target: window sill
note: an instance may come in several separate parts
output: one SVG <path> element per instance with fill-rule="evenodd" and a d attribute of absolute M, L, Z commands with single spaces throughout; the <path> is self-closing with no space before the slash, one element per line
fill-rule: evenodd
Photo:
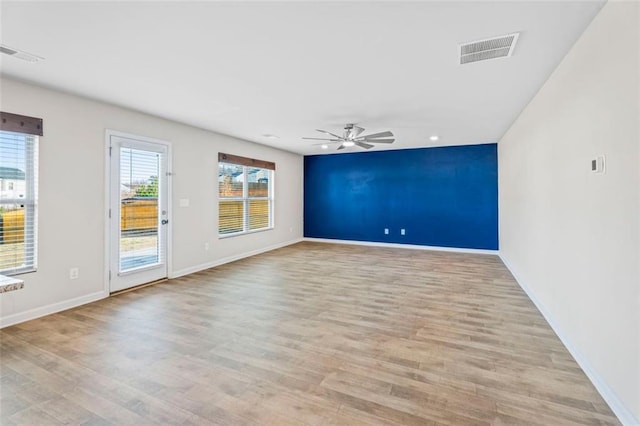
<path fill-rule="evenodd" d="M 37 272 L 37 269 L 32 267 L 27 267 L 29 268 L 24 268 L 16 270 L 12 272 L 5 270 L 4 271 L 0 270 L 0 275 L 3 275 L 8 277 L 12 277 L 25 274 Z"/>
<path fill-rule="evenodd" d="M 238 236 L 247 235 L 264 232 L 266 231 L 270 231 L 274 229 L 274 227 L 270 227 L 268 228 L 263 228 L 255 230 L 239 232 L 235 233 L 224 234 L 220 234 L 218 235 L 218 239 L 225 239 Z"/>
<path fill-rule="evenodd" d="M 2 275 L 0 275 L 0 293 L 4 293 L 17 290 L 24 288 L 24 281 L 10 277 Z"/>

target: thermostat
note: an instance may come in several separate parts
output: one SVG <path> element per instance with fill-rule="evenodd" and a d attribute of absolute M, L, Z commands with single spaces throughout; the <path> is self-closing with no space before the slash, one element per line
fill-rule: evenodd
<path fill-rule="evenodd" d="M 591 160 L 591 171 L 594 173 L 598 173 L 598 174 L 606 172 L 605 171 L 605 157 L 606 156 L 602 155 Z"/>

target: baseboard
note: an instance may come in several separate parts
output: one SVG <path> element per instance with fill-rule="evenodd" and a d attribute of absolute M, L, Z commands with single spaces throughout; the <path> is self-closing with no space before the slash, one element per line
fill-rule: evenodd
<path fill-rule="evenodd" d="M 304 237 L 304 241 L 327 243 L 355 245 L 392 248 L 400 248 L 418 250 L 423 250 L 440 251 L 462 253 L 498 255 L 498 250 L 475 249 L 432 246 L 408 244 L 391 243 L 348 240 L 314 238 Z"/>
<path fill-rule="evenodd" d="M 71 299 L 22 312 L 0 318 L 0 328 L 6 327 L 31 320 L 59 312 L 99 300 L 110 296 L 107 292 L 101 290 L 97 292 Z"/>
<path fill-rule="evenodd" d="M 108 291 L 103 290 L 91 294 L 37 308 L 0 318 L 0 329 L 6 327 L 52 314 L 96 301 L 110 296 Z M 244 253 L 224 258 L 211 262 L 176 271 L 170 274 L 168 278 L 175 278 L 192 273 L 259 254 L 303 241 L 301 238 L 296 239 Z"/>
<path fill-rule="evenodd" d="M 624 426 L 636 426 L 640 425 L 640 420 L 635 418 L 633 414 L 623 403 L 595 369 L 591 365 L 585 356 L 580 353 L 567 336 L 553 319 L 549 312 L 533 292 L 517 274 L 505 257 L 503 253 L 499 253 L 499 257 L 507 268 L 511 273 L 519 285 L 538 309 L 564 345 L 573 357 L 597 390 Z"/>
<path fill-rule="evenodd" d="M 270 251 L 301 242 L 302 238 L 291 240 L 251 251 L 215 260 L 215 261 L 205 263 L 186 268 L 176 271 L 172 271 L 169 275 L 170 279 L 176 278 L 193 273 L 208 269 L 225 264 Z"/>

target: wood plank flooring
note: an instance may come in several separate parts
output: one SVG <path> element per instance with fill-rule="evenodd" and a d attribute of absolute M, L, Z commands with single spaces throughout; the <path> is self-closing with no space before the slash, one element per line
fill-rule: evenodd
<path fill-rule="evenodd" d="M 132 424 L 393 425 L 620 424 L 526 295 L 496 256 L 351 246 L 305 242 L 1 330 L 0 423 L 4 425 L 105 424 Z"/>

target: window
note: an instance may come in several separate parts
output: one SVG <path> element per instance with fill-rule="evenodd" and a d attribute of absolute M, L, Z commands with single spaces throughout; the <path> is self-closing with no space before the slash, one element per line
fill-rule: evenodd
<path fill-rule="evenodd" d="M 273 179 L 275 164 L 226 154 L 219 154 L 218 181 L 219 207 L 219 236 L 235 235 L 273 228 Z"/>
<path fill-rule="evenodd" d="M 0 130 L 0 189 L 0 255 L 0 274 L 9 275 L 36 270 L 37 166 L 38 136 Z"/>

